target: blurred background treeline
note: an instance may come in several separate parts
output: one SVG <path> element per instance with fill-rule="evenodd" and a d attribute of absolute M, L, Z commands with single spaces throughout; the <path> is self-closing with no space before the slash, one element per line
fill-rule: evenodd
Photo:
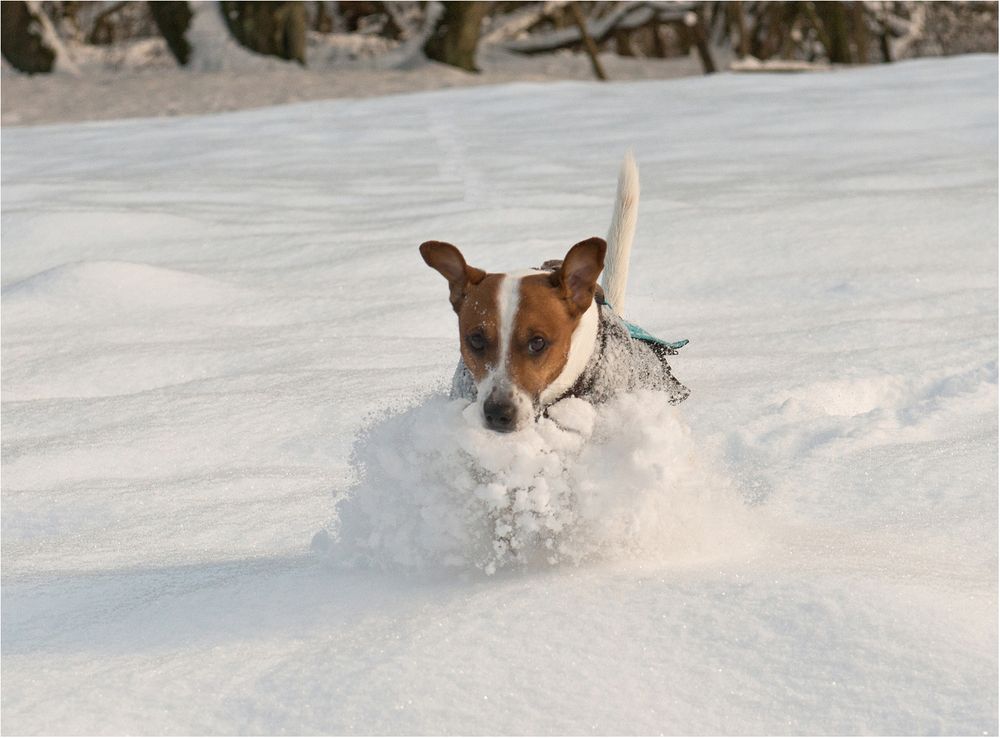
<path fill-rule="evenodd" d="M 4 124 L 29 123 L 210 112 L 333 97 L 358 97 L 413 90 L 517 80 L 667 78 L 729 70 L 741 72 L 811 72 L 851 65 L 878 64 L 920 57 L 997 52 L 997 2 L 739 2 L 568 1 L 420 2 L 377 0 L 307 2 L 163 1 L 4 0 L 0 5 Z"/>
<path fill-rule="evenodd" d="M 388 55 L 406 45 L 435 61 L 476 72 L 476 50 L 484 43 L 526 56 L 567 51 L 580 54 L 609 53 L 624 57 L 669 58 L 697 54 L 707 73 L 720 68 L 719 55 L 726 59 L 844 64 L 869 64 L 932 55 L 997 51 L 997 4 L 992 2 L 570 2 L 396 2 L 371 0 L 318 2 L 223 2 L 55 1 L 5 0 L 2 4 L 2 54 L 7 64 L 24 74 L 49 73 L 60 67 L 79 70 L 79 60 L 98 59 L 129 45 L 144 44 L 148 54 L 165 49 L 178 66 L 188 65 L 197 51 L 195 44 L 218 42 L 210 33 L 191 38 L 196 10 L 215 13 L 232 40 L 248 51 L 310 66 L 322 46 L 340 47 L 344 61 Z"/>

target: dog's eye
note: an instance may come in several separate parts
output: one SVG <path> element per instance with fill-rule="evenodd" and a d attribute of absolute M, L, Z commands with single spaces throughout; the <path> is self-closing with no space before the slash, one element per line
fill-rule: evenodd
<path fill-rule="evenodd" d="M 540 354 L 547 346 L 547 342 L 542 336 L 535 336 L 529 341 L 528 346 L 529 352 L 533 354 Z"/>
<path fill-rule="evenodd" d="M 469 347 L 474 351 L 479 352 L 484 350 L 486 346 L 486 340 L 482 333 L 476 332 L 467 336 L 466 341 Z"/>

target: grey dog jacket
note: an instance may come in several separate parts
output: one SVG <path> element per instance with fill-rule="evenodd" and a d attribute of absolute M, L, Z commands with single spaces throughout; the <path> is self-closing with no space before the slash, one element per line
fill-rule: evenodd
<path fill-rule="evenodd" d="M 675 378 L 666 359 L 667 355 L 677 353 L 669 346 L 640 338 L 634 338 L 625 322 L 598 298 L 599 319 L 595 349 L 587 365 L 575 383 L 560 399 L 567 397 L 578 397 L 594 404 L 605 402 L 618 392 L 651 389 L 667 393 L 670 404 L 678 404 L 689 396 L 690 390 Z M 475 382 L 464 361 L 460 359 L 452 381 L 451 399 L 463 398 L 474 402 L 477 397 Z"/>

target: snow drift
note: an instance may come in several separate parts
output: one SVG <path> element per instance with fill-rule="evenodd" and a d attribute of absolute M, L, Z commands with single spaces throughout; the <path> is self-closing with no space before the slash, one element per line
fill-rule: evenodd
<path fill-rule="evenodd" d="M 334 550 L 335 559 L 360 560 L 387 568 L 476 567 L 490 574 L 507 565 L 523 567 L 633 556 L 668 557 L 675 562 L 720 554 L 733 555 L 748 539 L 748 516 L 735 489 L 704 460 L 707 449 L 697 444 L 678 412 L 662 394 L 651 391 L 620 395 L 598 408 L 574 397 L 551 406 L 548 418 L 514 434 L 498 434 L 484 428 L 475 405 L 438 396 L 375 424 L 360 436 L 353 451 L 360 482 L 339 505 L 339 545 Z"/>

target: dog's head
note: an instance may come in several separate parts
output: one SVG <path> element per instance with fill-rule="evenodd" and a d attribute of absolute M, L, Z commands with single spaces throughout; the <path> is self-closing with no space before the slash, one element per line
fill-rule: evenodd
<path fill-rule="evenodd" d="M 557 270 L 491 274 L 468 265 L 460 251 L 451 244 L 435 241 L 424 242 L 419 249 L 426 263 L 447 278 L 452 306 L 458 316 L 461 355 L 476 384 L 478 401 L 486 427 L 501 432 L 514 431 L 532 421 L 549 405 L 571 388 L 585 368 L 595 347 L 598 315 L 594 297 L 598 278 L 603 268 L 606 245 L 603 239 L 591 238 L 572 246 Z"/>

